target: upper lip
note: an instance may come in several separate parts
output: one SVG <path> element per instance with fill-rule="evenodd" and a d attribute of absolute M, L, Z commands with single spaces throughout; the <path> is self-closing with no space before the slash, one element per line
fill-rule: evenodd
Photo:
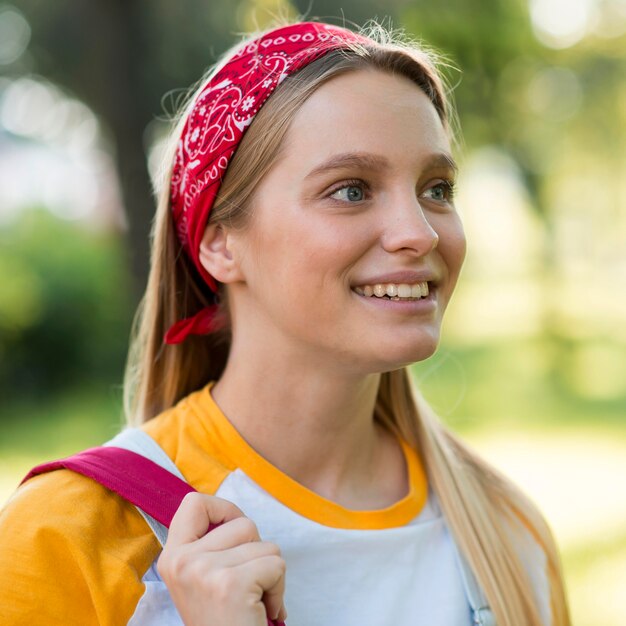
<path fill-rule="evenodd" d="M 439 279 L 431 270 L 412 271 L 404 270 L 381 275 L 374 277 L 366 278 L 353 284 L 353 286 L 373 285 L 390 283 L 401 284 L 413 284 L 423 282 L 428 282 L 434 285 L 438 285 Z"/>

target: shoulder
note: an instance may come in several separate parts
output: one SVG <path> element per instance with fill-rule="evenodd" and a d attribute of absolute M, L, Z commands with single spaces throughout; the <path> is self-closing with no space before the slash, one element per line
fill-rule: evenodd
<path fill-rule="evenodd" d="M 91 624 L 117 622 L 123 616 L 129 619 L 143 590 L 141 578 L 159 552 L 159 546 L 148 526 L 134 507 L 91 479 L 66 470 L 57 470 L 32 478 L 17 489 L 0 513 L 0 581 L 11 581 L 11 588 L 0 585 L 0 611 L 7 623 L 23 623 L 25 616 L 32 616 L 35 623 Z"/>
<path fill-rule="evenodd" d="M 32 616 L 32 623 L 93 624 L 127 622 L 144 590 L 142 578 L 158 555 L 160 547 L 155 536 L 134 506 L 91 479 L 67 470 L 56 470 L 32 478 L 17 489 L 0 513 L 0 581 L 11 581 L 11 586 L 0 584 L 0 613 L 7 624 L 25 623 L 26 616 Z M 187 481 L 200 491 L 213 494 L 234 466 L 220 451 L 219 437 L 214 437 L 207 425 L 201 407 L 194 405 L 193 394 L 141 426 L 142 430 L 151 436 L 177 466 Z"/>
<path fill-rule="evenodd" d="M 171 408 L 142 424 L 140 428 L 154 439 L 174 463 L 185 478 L 195 489 L 207 494 L 214 494 L 228 474 L 236 469 L 236 464 L 229 456 L 220 428 L 216 426 L 216 418 L 222 418 L 213 414 L 214 410 L 207 398 L 208 390 L 206 387 L 188 395 Z"/>

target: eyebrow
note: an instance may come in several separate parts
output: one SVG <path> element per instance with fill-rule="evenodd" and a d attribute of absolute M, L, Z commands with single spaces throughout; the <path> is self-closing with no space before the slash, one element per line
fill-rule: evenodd
<path fill-rule="evenodd" d="M 363 169 L 376 170 L 389 170 L 391 166 L 390 161 L 385 157 L 369 153 L 348 152 L 335 155 L 315 168 L 305 176 L 305 180 L 309 179 L 331 170 L 353 167 L 359 167 Z M 445 152 L 438 152 L 430 155 L 424 162 L 424 166 L 432 169 L 440 167 L 446 167 L 452 170 L 456 176 L 458 172 L 458 166 L 451 155 Z"/>

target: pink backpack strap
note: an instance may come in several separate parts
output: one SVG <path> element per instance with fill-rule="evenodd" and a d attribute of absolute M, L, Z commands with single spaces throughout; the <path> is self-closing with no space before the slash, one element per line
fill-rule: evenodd
<path fill-rule="evenodd" d="M 22 484 L 34 476 L 59 469 L 67 469 L 79 473 L 92 479 L 114 492 L 169 528 L 173 517 L 186 494 L 197 491 L 188 483 L 153 461 L 131 450 L 114 446 L 102 446 L 88 449 L 69 457 L 39 465 L 33 468 L 19 484 Z M 283 622 L 267 619 L 268 626 L 285 626 Z M 220 524 L 210 524 L 207 533 L 216 528 Z"/>
<path fill-rule="evenodd" d="M 91 478 L 141 509 L 169 528 L 173 516 L 185 495 L 196 490 L 190 485 L 148 458 L 129 450 L 112 446 L 102 446 L 88 449 L 69 457 L 39 465 L 32 469 L 22 481 L 22 484 L 33 476 L 59 469 L 68 469 Z"/>

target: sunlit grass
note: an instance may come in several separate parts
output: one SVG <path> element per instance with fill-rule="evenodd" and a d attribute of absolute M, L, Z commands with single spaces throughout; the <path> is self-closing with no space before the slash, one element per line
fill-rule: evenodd
<path fill-rule="evenodd" d="M 597 533 L 592 526 L 576 546 L 563 551 L 563 562 L 569 585 L 569 595 L 576 626 L 623 626 L 626 613 L 626 595 L 624 591 L 624 581 L 626 581 L 626 533 L 622 525 L 622 532 L 618 534 L 604 535 Z"/>

